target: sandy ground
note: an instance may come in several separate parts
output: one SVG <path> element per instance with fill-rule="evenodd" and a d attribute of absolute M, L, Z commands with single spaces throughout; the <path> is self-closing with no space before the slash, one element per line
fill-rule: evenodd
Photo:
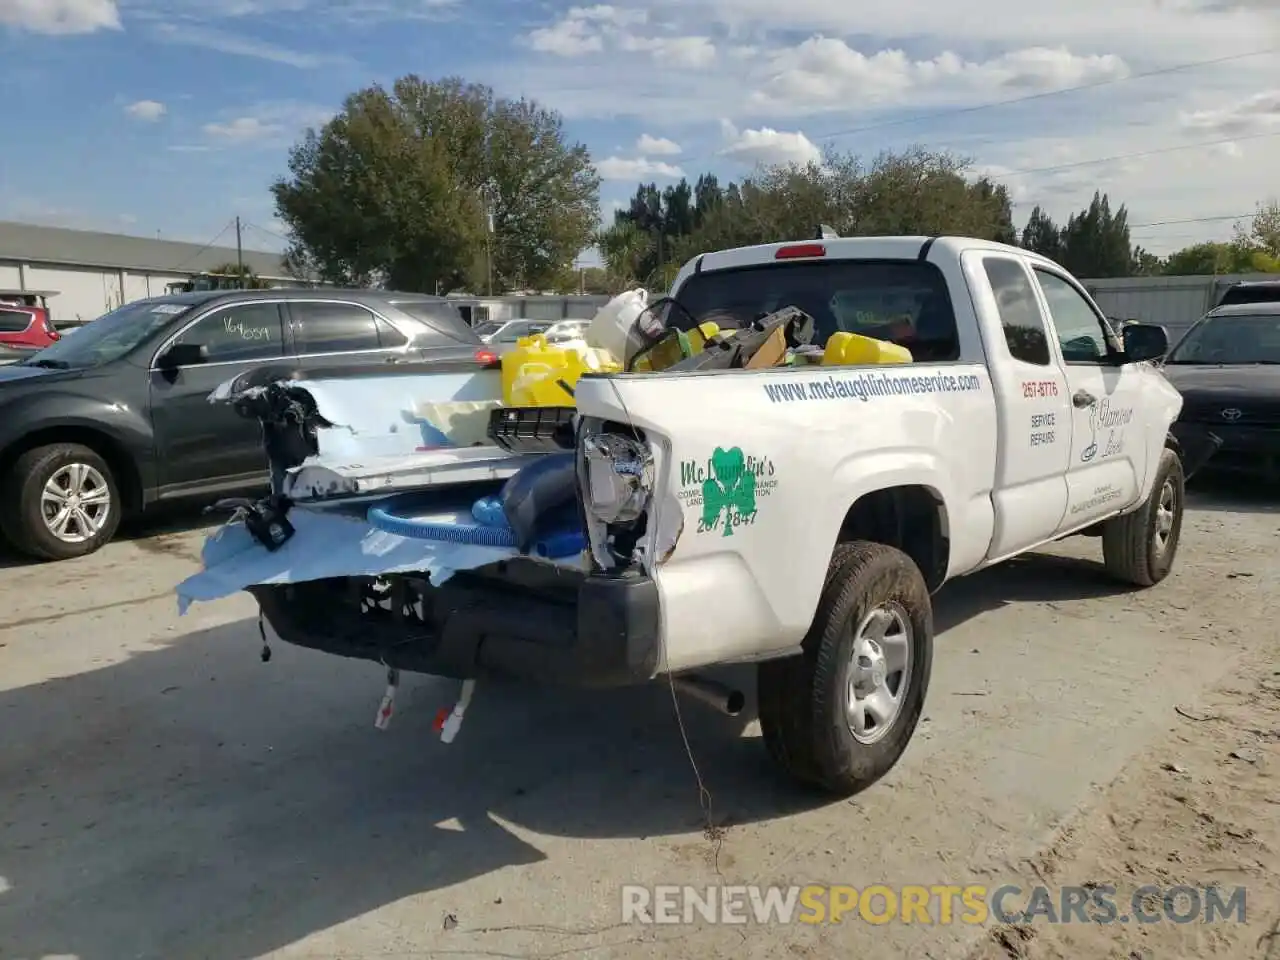
<path fill-rule="evenodd" d="M 1048 924 L 1039 919 L 996 927 L 968 960 L 1073 960 L 1079 958 L 1130 960 L 1181 957 L 1280 959 L 1280 645 L 1274 629 L 1260 634 L 1258 651 L 1241 659 L 1231 677 L 1198 701 L 1178 708 L 1171 732 L 1130 763 L 1089 809 L 1066 826 L 1056 841 L 1008 881 L 1026 889 L 1039 884 L 1056 893 L 1066 886 L 1108 883 L 1116 889 L 1115 904 L 1124 911 L 1147 885 L 1195 887 L 1202 908 L 1211 896 L 1206 888 L 1219 887 L 1217 903 L 1227 904 L 1235 890 L 1244 888 L 1244 923 L 1233 910 L 1228 923 L 1218 913 L 1210 923 L 1202 912 L 1197 923 L 1191 892 L 1173 895 L 1174 917 L 1192 922 L 1123 923 Z M 1144 914 L 1161 916 L 1164 907 L 1147 902 Z M 1022 909 L 1027 901 L 1011 899 L 1009 904 Z"/>
<path fill-rule="evenodd" d="M 732 721 L 689 703 L 682 713 L 714 822 L 708 823 L 666 688 L 572 695 L 497 685 L 481 686 L 457 742 L 443 746 L 430 733 L 435 709 L 452 701 L 455 685 L 413 677 L 389 731 L 372 728 L 384 681 L 380 669 L 276 644 L 270 663 L 261 663 L 253 604 L 244 596 L 176 616 L 171 586 L 194 569 L 201 531 L 155 532 L 70 564 L 0 568 L 0 958 L 185 958 L 588 957 L 648 958 L 905 956 L 931 958 L 1211 956 L 1276 958 L 1277 805 L 1276 601 L 1280 596 L 1277 505 L 1214 494 L 1196 499 L 1175 575 L 1154 591 L 1123 593 L 1099 574 L 1097 542 L 1082 539 L 948 586 L 935 602 L 940 633 L 926 721 L 896 771 L 850 803 L 820 803 L 775 775 L 748 715 Z M 1246 926 L 1034 926 L 1028 932 L 964 925 L 620 926 L 621 884 L 926 884 L 1209 883 L 1249 886 Z"/>

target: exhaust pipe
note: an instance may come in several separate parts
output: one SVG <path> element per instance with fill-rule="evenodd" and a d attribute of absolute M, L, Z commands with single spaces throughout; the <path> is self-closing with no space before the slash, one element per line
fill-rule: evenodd
<path fill-rule="evenodd" d="M 726 716 L 737 717 L 745 707 L 745 696 L 741 691 L 733 689 L 712 680 L 694 675 L 671 676 L 671 681 L 676 690 L 690 697 L 701 701 L 713 707 Z"/>

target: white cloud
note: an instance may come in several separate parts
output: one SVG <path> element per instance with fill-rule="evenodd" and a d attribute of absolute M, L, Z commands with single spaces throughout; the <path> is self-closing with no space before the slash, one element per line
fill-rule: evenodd
<path fill-rule="evenodd" d="M 328 20 L 366 26 L 391 21 L 438 20 L 449 15 L 453 8 L 461 6 L 462 0 L 161 0 L 123 0 L 130 8 L 129 12 L 140 18 L 177 14 L 189 18 L 204 20 L 227 19 L 248 19 L 253 17 L 306 14 L 310 17 L 322 16 Z"/>
<path fill-rule="evenodd" d="M 114 0 L 0 0 L 0 25 L 26 30 L 36 34 L 59 35 L 87 34 L 106 29 L 121 30 L 119 11 Z"/>
<path fill-rule="evenodd" d="M 258 117 L 238 117 L 226 122 L 216 122 L 205 124 L 202 131 L 214 138 L 240 142 L 258 140 L 279 132 L 279 126 L 265 123 Z"/>
<path fill-rule="evenodd" d="M 144 99 L 125 106 L 125 112 L 130 116 L 144 122 L 155 122 L 162 118 L 167 112 L 166 105 L 157 101 Z"/>
<path fill-rule="evenodd" d="M 642 157 L 629 159 L 611 156 L 595 164 L 601 178 L 605 180 L 639 180 L 649 178 L 662 178 L 677 179 L 685 175 L 680 167 L 662 161 L 652 160 Z"/>
<path fill-rule="evenodd" d="M 669 139 L 656 137 L 643 132 L 636 142 L 636 149 L 641 155 L 652 156 L 672 156 L 679 155 L 682 151 L 679 144 Z"/>
<path fill-rule="evenodd" d="M 771 57 L 772 76 L 752 95 L 751 102 L 762 110 L 816 112 L 857 102 L 867 107 L 900 103 L 908 100 L 955 101 L 962 97 L 1009 98 L 1027 93 L 1125 77 L 1131 72 L 1123 59 L 1111 54 L 1079 56 L 1064 48 L 1033 47 L 1011 51 L 981 62 L 969 61 L 949 50 L 927 60 L 912 60 L 901 49 L 886 49 L 867 55 L 836 38 L 816 36 Z"/>
<path fill-rule="evenodd" d="M 1271 130 L 1280 130 L 1280 90 L 1270 90 L 1227 105 L 1214 108 L 1182 113 L 1180 119 L 1183 127 L 1200 135 L 1249 136 L 1265 133 Z"/>
<path fill-rule="evenodd" d="M 833 3 L 828 0 L 684 0 L 651 0 L 651 8 L 660 6 L 668 12 L 728 24 L 748 24 L 762 31 L 781 29 L 845 36 L 911 38 L 912 43 L 937 48 L 1025 48 L 1049 42 L 1075 49 L 1107 47 L 1123 56 L 1141 51 L 1149 55 L 1195 60 L 1267 45 L 1256 40 L 1269 35 L 1274 38 L 1278 9 L 1270 0 L 1256 0 L 1252 3 L 1184 2 L 1177 0 L 1071 0 L 1029 4 L 1024 0 L 976 0 L 967 4 L 940 4 L 935 0 L 895 0 L 891 3 Z"/>
<path fill-rule="evenodd" d="M 822 151 L 803 133 L 798 131 L 784 132 L 767 127 L 739 131 L 729 121 L 722 121 L 722 131 L 728 144 L 720 151 L 720 155 L 739 163 L 753 166 L 757 164 L 771 165 L 804 164 L 821 161 Z"/>
<path fill-rule="evenodd" d="M 647 11 L 606 5 L 572 8 L 558 21 L 530 32 L 526 40 L 535 51 L 565 58 L 579 57 L 611 50 L 627 53 L 645 53 L 659 64 L 688 69 L 706 68 L 716 60 L 717 50 L 711 38 L 701 35 L 666 35 L 645 30 L 650 21 Z"/>
<path fill-rule="evenodd" d="M 572 57 L 603 50 L 606 36 L 616 37 L 629 26 L 644 24 L 646 17 L 643 11 L 632 11 L 607 5 L 597 5 L 590 7 L 573 7 L 558 21 L 547 27 L 532 30 L 527 39 L 534 50 L 564 57 Z"/>
<path fill-rule="evenodd" d="M 351 61 L 345 55 L 300 51 L 259 40 L 237 33 L 187 24 L 180 27 L 170 23 L 159 23 L 154 26 L 153 32 L 157 39 L 172 43 L 194 46 L 225 54 L 275 62 L 302 69 L 314 69 L 326 66 L 348 65 Z"/>
<path fill-rule="evenodd" d="M 622 34 L 617 41 L 621 50 L 629 52 L 647 52 L 660 64 L 696 69 L 707 67 L 714 63 L 717 53 L 716 48 L 709 38 L 701 36 L 665 37 L 642 36 L 631 34 Z"/>
<path fill-rule="evenodd" d="M 228 114 L 224 119 L 207 123 L 201 129 L 210 141 L 227 145 L 279 145 L 295 138 L 307 127 L 319 128 L 333 116 L 333 110 L 315 105 L 290 101 L 257 104 L 238 112 Z M 193 152 L 195 147 L 175 146 L 170 149 Z"/>

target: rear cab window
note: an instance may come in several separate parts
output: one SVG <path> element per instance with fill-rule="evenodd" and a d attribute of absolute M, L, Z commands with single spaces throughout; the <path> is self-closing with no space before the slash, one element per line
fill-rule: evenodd
<path fill-rule="evenodd" d="M 692 274 L 676 293 L 675 299 L 689 312 L 669 310 L 670 325 L 682 329 L 711 320 L 723 329 L 740 328 L 790 305 L 812 316 L 816 324 L 812 343 L 821 347 L 838 330 L 896 343 L 911 351 L 914 362 L 931 363 L 957 360 L 961 353 L 955 313 L 945 278 L 935 264 L 912 260 L 835 259 L 786 264 L 768 263 Z"/>

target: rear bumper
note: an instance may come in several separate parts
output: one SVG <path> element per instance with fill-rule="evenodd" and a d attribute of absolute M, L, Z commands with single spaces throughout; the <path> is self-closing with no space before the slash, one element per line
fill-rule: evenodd
<path fill-rule="evenodd" d="M 1184 449 L 1189 475 L 1196 472 L 1231 473 L 1280 479 L 1280 427 L 1268 426 L 1176 422 L 1171 431 Z"/>
<path fill-rule="evenodd" d="M 646 682 L 657 673 L 660 645 L 660 611 L 657 584 L 646 575 L 584 576 L 524 560 L 513 560 L 455 575 L 438 588 L 410 575 L 393 575 L 382 579 L 348 578 L 249 588 L 275 632 L 286 642 L 332 654 L 383 663 L 388 667 L 460 679 L 497 675 L 575 687 L 614 687 Z"/>

